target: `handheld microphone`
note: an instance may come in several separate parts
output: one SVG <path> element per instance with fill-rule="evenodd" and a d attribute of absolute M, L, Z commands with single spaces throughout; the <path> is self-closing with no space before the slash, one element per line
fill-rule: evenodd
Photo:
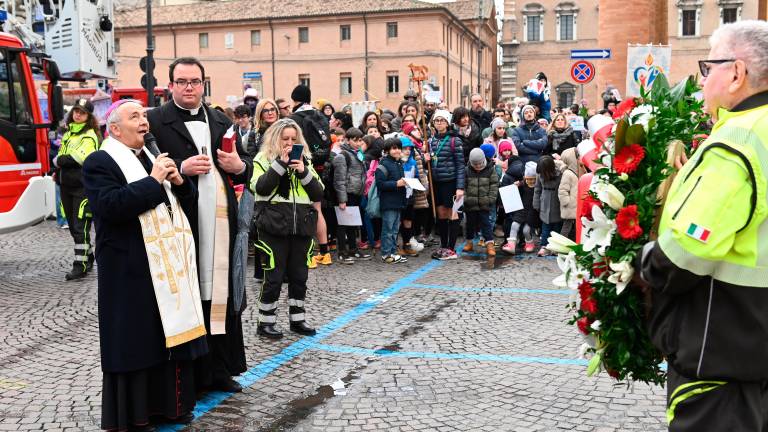
<path fill-rule="evenodd" d="M 150 153 L 156 158 L 157 158 L 160 153 L 156 140 L 152 133 L 146 132 L 143 138 L 145 146 Z"/>

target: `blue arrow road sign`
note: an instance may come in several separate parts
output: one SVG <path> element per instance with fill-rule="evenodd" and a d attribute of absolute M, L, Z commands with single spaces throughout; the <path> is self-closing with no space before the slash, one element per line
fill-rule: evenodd
<path fill-rule="evenodd" d="M 243 75 L 243 79 L 261 79 L 262 77 L 262 73 L 260 72 L 244 72 Z"/>
<path fill-rule="evenodd" d="M 0 22 L 3 22 L 7 20 L 7 12 L 4 10 L 0 9 Z"/>
<path fill-rule="evenodd" d="M 599 49 L 581 50 L 571 50 L 571 59 L 611 59 L 611 49 L 605 49 L 597 48 Z"/>

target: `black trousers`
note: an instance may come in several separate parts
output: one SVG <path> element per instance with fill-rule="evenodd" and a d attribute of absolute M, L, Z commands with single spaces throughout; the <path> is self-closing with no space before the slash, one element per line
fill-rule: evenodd
<path fill-rule="evenodd" d="M 308 268 L 309 260 L 312 259 L 313 241 L 311 237 L 290 235 L 286 236 L 278 236 L 260 231 L 259 240 L 256 245 L 260 252 L 264 271 L 264 280 L 261 287 L 259 307 L 259 324 L 276 324 L 277 303 L 279 299 L 284 276 L 288 276 L 288 291 L 289 317 L 291 322 L 300 322 L 305 321 L 305 315 L 304 302 L 307 290 Z"/>
<path fill-rule="evenodd" d="M 93 253 L 91 246 L 90 235 L 92 216 L 83 188 L 73 188 L 62 186 L 60 195 L 62 204 L 69 227 L 69 231 L 74 241 L 74 255 L 73 268 L 79 266 L 83 266 L 83 271 L 87 270 L 88 259 Z"/>
<path fill-rule="evenodd" d="M 668 373 L 667 417 L 669 421 L 669 432 L 727 431 L 745 431 L 768 432 L 768 381 L 743 382 L 731 381 L 690 379 L 681 375 L 670 366 Z"/>

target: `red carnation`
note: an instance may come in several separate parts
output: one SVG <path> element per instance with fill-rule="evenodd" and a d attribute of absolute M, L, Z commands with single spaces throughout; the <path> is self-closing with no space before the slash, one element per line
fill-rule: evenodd
<path fill-rule="evenodd" d="M 594 290 L 590 283 L 586 280 L 585 280 L 578 286 L 578 290 L 580 295 L 581 300 L 583 301 L 587 299 L 593 294 Z"/>
<path fill-rule="evenodd" d="M 607 369 L 607 372 L 609 376 L 615 379 L 618 379 L 619 377 L 619 372 L 613 369 Z"/>
<path fill-rule="evenodd" d="M 583 334 L 588 335 L 589 333 L 590 326 L 591 324 L 589 318 L 585 316 L 583 316 L 576 321 L 578 328 Z"/>
<path fill-rule="evenodd" d="M 602 208 L 602 202 L 598 199 L 594 198 L 591 194 L 587 193 L 583 199 L 582 209 L 580 217 L 586 217 L 590 220 L 592 220 L 592 208 L 595 206 Z"/>
<path fill-rule="evenodd" d="M 603 260 L 601 261 L 597 261 L 593 264 L 592 269 L 592 273 L 595 277 L 599 277 L 608 270 L 608 266 L 607 261 Z"/>
<path fill-rule="evenodd" d="M 635 171 L 645 156 L 645 151 L 643 147 L 637 144 L 631 144 L 622 148 L 615 156 L 613 165 L 616 172 L 630 174 Z"/>
<path fill-rule="evenodd" d="M 630 113 L 637 105 L 635 98 L 628 98 L 621 102 L 615 109 L 613 113 L 613 119 L 618 119 L 625 115 Z"/>
<path fill-rule="evenodd" d="M 639 222 L 637 205 L 630 205 L 619 210 L 616 219 L 617 230 L 619 234 L 623 239 L 628 240 L 636 239 L 643 234 L 643 230 Z"/>
<path fill-rule="evenodd" d="M 705 141 L 708 137 L 708 135 L 706 134 L 698 134 L 693 137 L 692 143 L 692 147 L 693 149 L 697 149 L 701 143 Z"/>
<path fill-rule="evenodd" d="M 596 314 L 598 310 L 597 306 L 597 302 L 593 299 L 589 298 L 582 301 L 580 306 L 581 310 L 592 315 Z"/>

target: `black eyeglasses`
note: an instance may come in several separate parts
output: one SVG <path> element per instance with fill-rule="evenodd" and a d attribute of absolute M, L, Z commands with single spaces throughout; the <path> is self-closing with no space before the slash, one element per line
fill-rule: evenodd
<path fill-rule="evenodd" d="M 267 108 L 262 110 L 262 113 L 277 113 L 277 109 L 275 108 Z"/>
<path fill-rule="evenodd" d="M 178 79 L 174 81 L 174 84 L 183 88 L 185 88 L 189 85 L 190 85 L 194 88 L 199 87 L 202 83 L 202 81 L 198 79 L 194 79 L 190 81 L 183 79 Z"/>
<path fill-rule="evenodd" d="M 280 110 L 289 110 L 290 107 L 288 106 L 282 106 L 284 107 L 279 107 Z"/>
<path fill-rule="evenodd" d="M 719 60 L 699 60 L 698 62 L 699 70 L 703 78 L 708 76 L 713 65 L 722 64 L 736 61 L 738 59 L 721 59 Z"/>

